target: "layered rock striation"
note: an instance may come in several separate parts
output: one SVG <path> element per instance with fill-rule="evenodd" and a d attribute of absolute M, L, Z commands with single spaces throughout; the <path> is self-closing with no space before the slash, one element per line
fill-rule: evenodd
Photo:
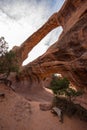
<path fill-rule="evenodd" d="M 21 68 L 21 78 L 28 77 L 30 82 L 34 82 L 35 81 L 40 82 L 40 80 L 46 77 L 51 74 L 55 73 L 59 73 L 66 77 L 73 83 L 77 86 L 82 87 L 87 87 L 87 79 L 86 81 L 87 73 L 87 1 L 85 0 L 75 0 L 73 1 L 67 0 L 59 12 L 55 13 L 42 27 L 24 42 L 18 49 L 18 56 L 20 53 L 19 60 L 22 55 L 21 62 L 22 64 L 23 60 L 27 57 L 29 51 L 46 35 L 53 29 L 56 27 L 61 26 L 63 27 L 63 31 L 60 37 L 46 52 L 46 53 L 41 56 L 32 62 L 25 66 Z"/>

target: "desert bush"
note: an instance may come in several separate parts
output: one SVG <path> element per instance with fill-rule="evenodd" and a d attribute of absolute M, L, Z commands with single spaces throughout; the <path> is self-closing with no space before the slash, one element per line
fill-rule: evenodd
<path fill-rule="evenodd" d="M 68 79 L 64 78 L 58 78 L 57 76 L 53 76 L 53 78 L 50 85 L 50 90 L 51 88 L 54 94 L 59 94 L 57 93 L 61 94 L 60 93 L 62 94 L 63 90 L 67 89 L 68 88 L 70 83 Z"/>
<path fill-rule="evenodd" d="M 5 80 L 5 83 L 8 77 L 11 72 L 18 72 L 19 70 L 18 66 L 16 65 L 14 61 L 16 60 L 16 56 L 15 56 L 14 52 L 10 51 L 8 51 L 8 44 L 5 40 L 4 37 L 1 37 L 0 40 L 0 75 L 4 75 L 3 79 L 1 76 L 0 78 L 2 81 L 2 78 L 4 82 Z"/>
<path fill-rule="evenodd" d="M 59 95 L 67 97 L 68 100 L 71 100 L 74 96 L 74 98 L 84 93 L 81 91 L 76 91 L 75 89 L 71 88 L 70 87 L 70 83 L 68 79 L 64 77 L 65 78 L 58 78 L 57 76 L 53 76 L 53 78 L 50 85 L 50 89 L 52 89 L 53 93 L 58 96 L 61 96 Z"/>
<path fill-rule="evenodd" d="M 80 118 L 79 119 L 87 122 L 87 110 L 80 105 L 81 104 L 76 104 L 71 101 L 67 100 L 67 98 L 55 96 L 53 100 L 52 105 L 53 107 L 57 107 L 61 109 L 63 113 L 64 114 L 65 114 L 70 117 L 74 117 L 73 116 L 76 118 Z"/>

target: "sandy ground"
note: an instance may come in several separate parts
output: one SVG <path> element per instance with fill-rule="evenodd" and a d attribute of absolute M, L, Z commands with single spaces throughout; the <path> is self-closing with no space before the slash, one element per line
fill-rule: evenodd
<path fill-rule="evenodd" d="M 5 98 L 0 97 L 0 130 L 87 130 L 87 123 L 74 118 L 69 118 L 66 116 L 64 116 L 64 123 L 62 124 L 59 122 L 58 117 L 53 115 L 50 111 L 44 111 L 40 110 L 39 105 L 41 103 L 49 103 L 49 101 L 45 101 L 45 99 L 44 99 L 40 101 L 33 101 L 35 100 L 30 101 L 24 98 L 24 97 L 17 94 L 10 89 L 9 89 L 5 86 L 0 84 L 0 93 L 5 93 Z M 34 95 L 33 96 L 35 99 Z M 37 98 L 38 100 L 38 97 Z"/>

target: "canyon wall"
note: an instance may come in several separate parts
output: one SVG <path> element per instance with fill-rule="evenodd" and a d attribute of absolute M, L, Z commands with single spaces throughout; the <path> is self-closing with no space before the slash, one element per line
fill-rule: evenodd
<path fill-rule="evenodd" d="M 28 77 L 31 82 L 32 79 L 32 83 L 35 80 L 39 81 L 39 80 L 44 78 L 54 73 L 59 73 L 66 77 L 73 83 L 77 86 L 82 87 L 87 87 L 87 79 L 86 81 L 87 74 L 87 1 L 85 0 L 75 0 L 73 1 L 67 0 L 59 12 L 56 13 L 52 16 L 49 19 L 41 28 L 25 41 L 18 49 L 19 58 L 19 60 L 22 55 L 21 61 L 20 63 L 24 62 L 23 61 L 27 56 L 29 51 L 50 31 L 56 27 L 61 26 L 63 27 L 63 31 L 60 37 L 46 52 L 46 53 L 41 56 L 32 62 L 21 68 L 21 77 Z"/>
<path fill-rule="evenodd" d="M 14 87 L 15 85 L 18 89 L 20 85 L 21 90 L 35 91 L 39 89 L 40 91 L 44 85 L 43 83 L 45 78 L 55 73 L 59 73 L 63 76 L 68 78 L 74 86 L 79 87 L 87 92 L 87 1 L 85 0 L 66 0 L 63 6 L 60 10 L 59 12 L 54 13 L 42 27 L 33 34 L 19 47 L 14 47 L 13 50 L 15 53 L 18 60 L 18 64 L 20 68 L 20 72 L 18 76 L 16 76 L 16 82 L 14 82 Z M 30 63 L 25 66 L 22 66 L 23 61 L 27 58 L 28 54 L 32 49 L 35 45 L 36 45 L 52 30 L 58 26 L 62 26 L 63 30 L 63 31 L 58 40 L 41 56 L 37 58 L 37 59 Z"/>

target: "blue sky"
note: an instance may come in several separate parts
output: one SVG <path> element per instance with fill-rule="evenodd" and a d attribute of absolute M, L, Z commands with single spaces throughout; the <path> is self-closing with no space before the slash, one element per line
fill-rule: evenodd
<path fill-rule="evenodd" d="M 22 42 L 26 40 L 30 35 L 42 26 L 53 13 L 58 11 L 60 9 L 64 2 L 64 0 L 0 0 L 0 37 L 3 36 L 4 36 L 6 40 L 9 44 L 10 50 L 13 46 L 17 45 L 19 46 Z M 58 28 L 54 30 L 49 34 L 29 53 L 29 58 L 23 63 L 25 64 L 33 60 L 43 53 L 47 50 L 48 46 L 52 45 L 58 38 L 58 37 L 62 30 L 60 26 L 59 28 Z"/>

